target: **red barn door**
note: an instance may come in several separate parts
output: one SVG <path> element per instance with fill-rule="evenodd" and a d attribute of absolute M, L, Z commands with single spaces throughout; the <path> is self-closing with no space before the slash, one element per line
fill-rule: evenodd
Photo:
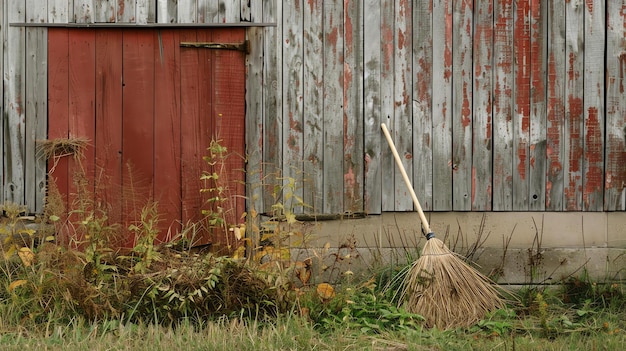
<path fill-rule="evenodd" d="M 184 229 L 189 233 L 194 232 L 195 244 L 224 244 L 229 241 L 222 231 L 211 230 L 201 211 L 212 207 L 208 199 L 216 196 L 200 190 L 217 187 L 200 180 L 203 172 L 217 172 L 226 202 L 221 202 L 227 224 L 238 224 L 245 207 L 244 166 L 245 54 L 234 45 L 225 45 L 227 49 L 213 50 L 211 43 L 244 43 L 245 33 L 244 29 L 83 29 L 49 28 L 49 62 L 48 96 L 49 140 L 60 138 L 85 138 L 90 142 L 79 162 L 70 157 L 58 157 L 49 163 L 50 176 L 54 178 L 67 208 L 71 209 L 79 191 L 74 175 L 84 173 L 95 204 L 103 204 L 110 223 L 119 223 L 126 231 L 121 244 L 132 245 L 135 239 L 127 228 L 138 220 L 142 207 L 151 200 L 157 201 L 161 216 L 159 240 L 170 240 Z M 203 159 L 213 139 L 228 150 L 224 165 L 211 166 Z"/>

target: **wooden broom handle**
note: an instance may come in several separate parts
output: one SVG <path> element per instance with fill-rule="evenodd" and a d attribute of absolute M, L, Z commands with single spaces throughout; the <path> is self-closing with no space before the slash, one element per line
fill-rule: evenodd
<path fill-rule="evenodd" d="M 431 232 L 428 222 L 424 214 L 421 206 L 418 200 L 409 178 L 406 172 L 396 148 L 389 132 L 385 124 L 382 122 L 381 127 L 393 154 L 397 165 L 401 173 L 412 198 L 421 220 L 423 229 L 424 229 L 426 235 L 430 234 Z"/>

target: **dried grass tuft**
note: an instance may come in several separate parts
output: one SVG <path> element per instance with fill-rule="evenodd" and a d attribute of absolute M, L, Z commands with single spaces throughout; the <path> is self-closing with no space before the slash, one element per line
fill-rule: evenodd
<path fill-rule="evenodd" d="M 38 141 L 37 146 L 38 150 L 38 154 L 46 160 L 50 159 L 52 157 L 58 158 L 66 156 L 73 156 L 78 159 L 82 159 L 85 148 L 89 145 L 90 141 L 89 138 L 79 137 L 77 138 L 57 138 L 55 139 Z"/>
<path fill-rule="evenodd" d="M 419 314 L 424 317 L 428 326 L 443 329 L 448 329 L 458 327 L 467 327 L 483 319 L 486 313 L 504 307 L 504 302 L 500 293 L 489 278 L 472 268 L 449 249 L 445 245 L 440 239 L 432 238 L 426 242 L 421 256 L 413 265 L 405 278 L 402 300 L 406 303 L 406 308 L 410 312 Z"/>

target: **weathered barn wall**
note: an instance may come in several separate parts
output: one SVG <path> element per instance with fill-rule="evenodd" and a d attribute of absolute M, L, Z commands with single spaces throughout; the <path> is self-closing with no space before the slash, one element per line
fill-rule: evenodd
<path fill-rule="evenodd" d="M 26 204 L 34 213 L 42 209 L 46 164 L 36 158 L 35 141 L 46 137 L 46 28 L 18 25 L 40 23 L 128 23 L 133 24 L 276 23 L 276 27 L 254 27 L 246 30 L 252 46 L 248 59 L 247 103 L 248 195 L 252 207 L 265 213 L 277 201 L 300 198 L 308 207 L 298 207 L 304 212 L 325 213 L 403 211 L 412 209 L 412 203 L 379 129 L 381 121 L 388 124 L 425 210 L 441 211 L 610 211 L 626 209 L 624 190 L 626 178 L 624 74 L 626 70 L 626 0 L 550 2 L 535 0 L 418 1 L 262 0 L 132 0 L 11 0 L 2 2 L 3 74 L 3 180 L 0 188 L 5 200 Z M 295 188 L 287 188 L 279 200 L 274 197 L 274 183 L 286 185 L 295 180 Z"/>
<path fill-rule="evenodd" d="M 413 204 L 379 130 L 380 121 L 388 124 L 425 209 L 440 211 L 598 211 L 624 210 L 624 119 L 623 76 L 625 1 L 550 2 L 530 0 L 458 1 L 293 1 L 282 2 L 282 11 L 277 12 L 280 69 L 277 80 L 281 100 L 277 127 L 268 122 L 263 136 L 281 146 L 282 154 L 264 148 L 264 161 L 282 160 L 284 176 L 302 180 L 302 187 L 295 192 L 314 208 L 303 211 L 320 212 L 364 211 L 370 213 L 411 210 Z"/>

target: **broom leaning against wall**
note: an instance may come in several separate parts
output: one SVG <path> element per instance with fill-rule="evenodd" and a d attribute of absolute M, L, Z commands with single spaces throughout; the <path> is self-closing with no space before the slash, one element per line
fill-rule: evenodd
<path fill-rule="evenodd" d="M 443 329 L 458 327 L 465 327 L 475 323 L 484 318 L 487 312 L 501 308 L 505 305 L 501 294 L 490 279 L 468 265 L 446 246 L 441 240 L 437 239 L 431 230 L 402 163 L 386 125 L 382 123 L 381 127 L 388 142 L 400 171 L 411 195 L 420 218 L 423 231 L 427 239 L 419 259 L 413 263 L 404 280 L 401 301 L 409 312 L 416 313 L 424 317 L 428 326 Z"/>

